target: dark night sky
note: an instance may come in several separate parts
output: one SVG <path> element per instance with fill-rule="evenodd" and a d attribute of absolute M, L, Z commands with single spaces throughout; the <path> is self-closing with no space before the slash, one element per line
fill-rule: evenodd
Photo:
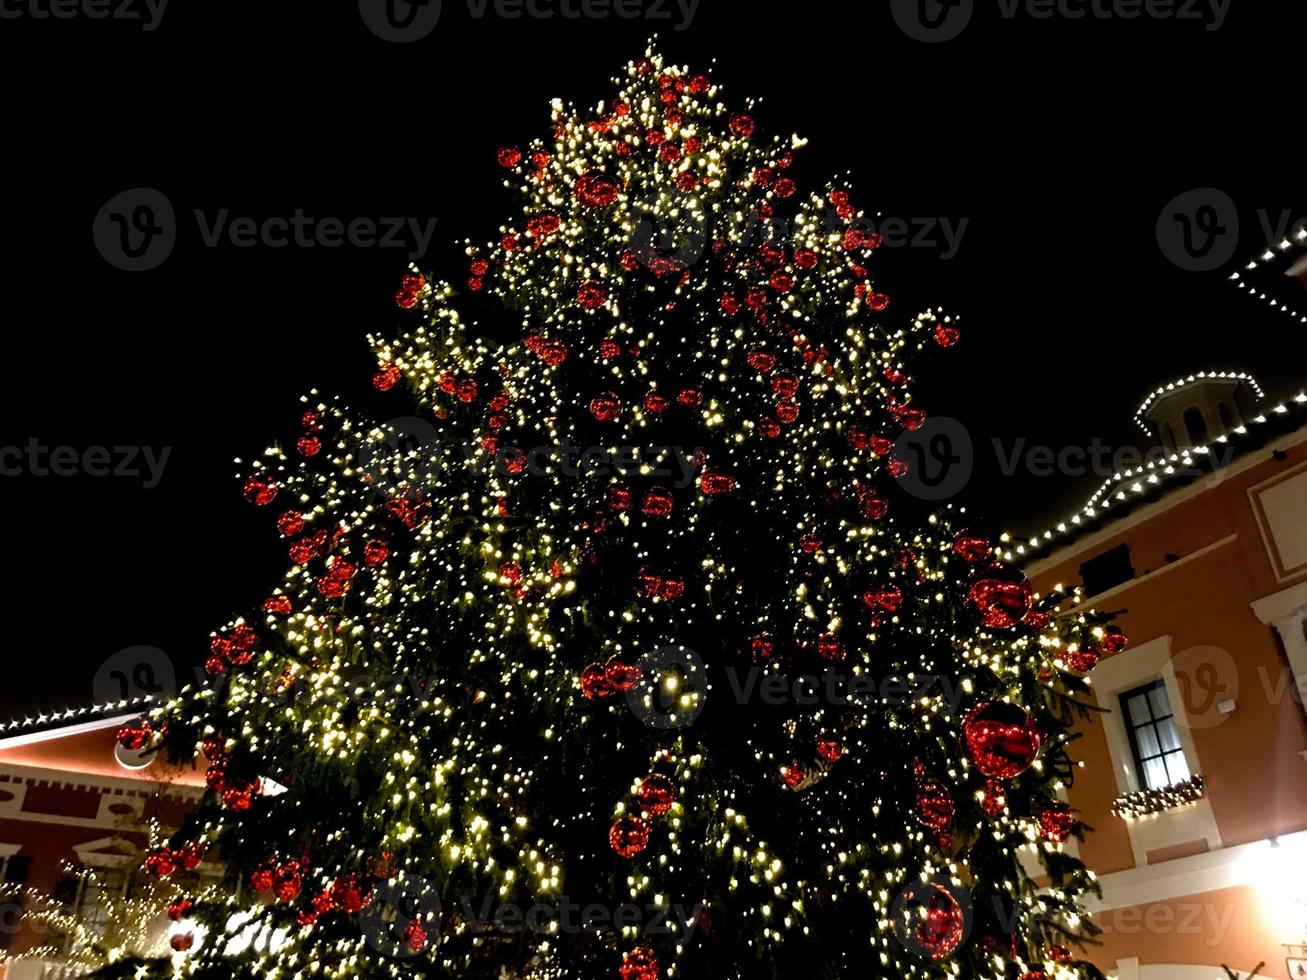
<path fill-rule="evenodd" d="M 490 236 L 511 207 L 493 160 L 494 147 L 543 134 L 552 96 L 588 105 L 611 93 L 606 79 L 642 50 L 649 22 L 471 19 L 462 2 L 450 0 L 429 38 L 408 45 L 385 44 L 364 27 L 354 3 L 177 4 L 151 33 L 117 22 L 0 20 L 0 73 L 6 92 L 1 294 L 7 371 L 0 397 L 0 446 L 172 446 L 161 482 L 85 477 L 0 476 L 6 587 L 0 593 L 0 719 L 36 708 L 89 703 L 94 671 L 113 652 L 139 643 L 161 647 L 179 666 L 201 660 L 209 630 L 264 595 L 279 577 L 282 551 L 268 522 L 240 501 L 232 460 L 294 435 L 298 395 L 312 387 L 344 394 L 377 419 L 393 415 L 366 386 L 372 366 L 363 335 L 396 325 L 390 297 L 406 262 L 400 250 L 203 248 L 190 211 L 437 218 L 436 246 L 422 264 L 456 278 L 463 268 L 454 241 Z M 965 342 L 920 378 L 926 408 L 964 421 L 981 450 L 966 497 L 1011 529 L 1041 527 L 1088 496 L 1094 480 L 999 476 L 992 438 L 1058 446 L 1127 439 L 1132 409 L 1156 382 L 1208 367 L 1251 369 L 1272 393 L 1300 389 L 1307 357 L 1307 327 L 1254 302 L 1215 273 L 1183 272 L 1160 253 L 1154 227 L 1164 204 L 1194 186 L 1224 189 L 1240 208 L 1240 262 L 1266 244 L 1258 212 L 1304 214 L 1300 136 L 1303 98 L 1299 25 L 1277 22 L 1285 5 L 1235 0 L 1220 31 L 1178 22 L 1001 21 L 994 0 L 979 0 L 974 23 L 958 41 L 924 46 L 899 32 L 883 3 L 769 4 L 703 0 L 688 31 L 655 25 L 671 58 L 713 71 L 729 101 L 757 95 L 765 131 L 797 131 L 811 140 L 800 174 L 809 184 L 849 169 L 863 206 L 895 217 L 969 219 L 957 256 L 944 261 L 936 248 L 882 250 L 880 272 L 902 313 L 936 302 L 963 316 Z M 161 189 L 184 217 L 177 248 L 160 268 L 133 275 L 109 267 L 89 235 L 94 215 L 113 194 L 141 185 Z"/>

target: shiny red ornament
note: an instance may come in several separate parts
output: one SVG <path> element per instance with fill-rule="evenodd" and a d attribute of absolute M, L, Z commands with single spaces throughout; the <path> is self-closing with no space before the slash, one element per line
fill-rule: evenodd
<path fill-rule="evenodd" d="M 1072 953 L 1067 947 L 1059 945 L 1051 945 L 1048 950 L 1048 958 L 1054 962 L 1059 963 L 1064 963 L 1069 962 L 1072 958 Z"/>
<path fill-rule="evenodd" d="M 409 921 L 404 930 L 404 940 L 406 948 L 413 953 L 419 953 L 425 950 L 429 941 L 428 934 L 421 921 L 415 917 Z"/>
<path fill-rule="evenodd" d="M 149 873 L 161 878 L 168 877 L 178 869 L 178 863 L 174 853 L 169 847 L 160 847 L 148 853 L 143 863 L 145 870 Z"/>
<path fill-rule="evenodd" d="M 416 305 L 419 296 L 426 283 L 425 276 L 409 274 L 403 277 L 400 288 L 395 295 L 395 302 L 400 308 L 409 309 Z"/>
<path fill-rule="evenodd" d="M 817 639 L 816 644 L 817 652 L 822 659 L 832 662 L 837 662 L 845 660 L 847 655 L 845 648 L 836 635 L 828 633 L 823 633 Z"/>
<path fill-rule="evenodd" d="M 1031 609 L 1021 619 L 1022 624 L 1036 631 L 1041 632 L 1047 629 L 1052 623 L 1052 615 L 1045 611 Z"/>
<path fill-rule="evenodd" d="M 890 297 L 886 294 L 878 292 L 872 292 L 867 299 L 867 304 L 870 309 L 877 312 L 885 310 L 890 303 Z"/>
<path fill-rule="evenodd" d="M 622 403 L 616 394 L 612 392 L 603 392 L 592 399 L 589 404 L 589 409 L 593 417 L 600 422 L 611 422 L 617 418 L 622 408 Z"/>
<path fill-rule="evenodd" d="M 936 832 L 944 830 L 952 823 L 955 808 L 952 796 L 944 785 L 935 779 L 927 779 L 918 786 L 916 796 L 916 819 L 923 825 Z"/>
<path fill-rule="evenodd" d="M 891 613 L 897 613 L 901 607 L 903 599 L 903 592 L 898 586 L 887 585 L 872 591 L 864 592 L 861 597 L 863 602 L 871 608 Z"/>
<path fill-rule="evenodd" d="M 755 635 L 750 641 L 750 649 L 753 657 L 759 660 L 769 660 L 775 651 L 775 641 L 771 634 L 763 632 Z"/>
<path fill-rule="evenodd" d="M 372 377 L 372 384 L 377 390 L 385 392 L 394 388 L 400 382 L 402 375 L 401 369 L 397 365 L 389 364 L 381 367 Z"/>
<path fill-rule="evenodd" d="M 647 813 L 657 816 L 664 814 L 670 809 L 677 797 L 676 786 L 669 777 L 661 774 L 651 774 L 642 780 L 637 794 L 643 808 Z"/>
<path fill-rule="evenodd" d="M 147 719 L 137 719 L 120 727 L 115 734 L 118 744 L 130 751 L 139 751 L 145 748 L 154 739 L 155 731 Z"/>
<path fill-rule="evenodd" d="M 778 438 L 781 432 L 781 426 L 776 420 L 769 418 L 762 418 L 758 424 L 758 429 L 759 433 L 763 438 L 770 439 Z"/>
<path fill-rule="evenodd" d="M 389 554 L 389 547 L 385 541 L 377 539 L 369 539 L 363 545 L 363 563 L 368 566 L 375 566 L 384 562 Z"/>
<path fill-rule="evenodd" d="M 281 901 L 292 901 L 299 896 L 302 886 L 302 877 L 298 865 L 294 863 L 288 863 L 276 868 L 273 890 L 275 897 Z"/>
<path fill-rule="evenodd" d="M 322 446 L 321 440 L 316 436 L 303 436 L 298 439 L 296 443 L 296 448 L 299 453 L 306 457 L 314 457 L 320 453 Z"/>
<path fill-rule="evenodd" d="M 243 486 L 243 495 L 248 502 L 256 506 L 265 506 L 271 503 L 276 498 L 278 491 L 277 485 L 261 474 L 253 474 L 247 478 Z"/>
<path fill-rule="evenodd" d="M 922 949 L 931 959 L 938 960 L 948 957 L 961 945 L 964 937 L 964 914 L 951 892 L 939 885 L 929 882 L 930 893 L 925 902 L 925 916 L 917 922 L 914 935 Z"/>
<path fill-rule="evenodd" d="M 606 494 L 607 505 L 610 509 L 618 511 L 628 510 L 632 503 L 632 492 L 630 488 L 624 485 L 618 484 L 609 487 Z"/>
<path fill-rule="evenodd" d="M 548 212 L 528 218 L 527 227 L 528 234 L 538 241 L 557 232 L 561 226 L 561 219 L 556 213 Z"/>
<path fill-rule="evenodd" d="M 277 519 L 277 526 L 280 533 L 287 537 L 294 537 L 302 531 L 305 525 L 305 521 L 302 515 L 296 511 L 286 511 Z"/>
<path fill-rule="evenodd" d="M 952 347 L 960 340 L 961 332 L 958 328 L 943 324 L 937 324 L 934 329 L 933 336 L 935 343 L 939 346 L 945 348 Z"/>
<path fill-rule="evenodd" d="M 621 355 L 621 347 L 617 342 L 611 339 L 605 339 L 600 344 L 600 356 L 605 360 L 611 360 Z"/>
<path fill-rule="evenodd" d="M 729 126 L 731 133 L 738 137 L 745 138 L 750 136 L 755 132 L 756 126 L 755 121 L 749 115 L 743 114 L 738 114 L 731 119 Z"/>
<path fill-rule="evenodd" d="M 799 787 L 807 777 L 806 771 L 802 765 L 796 761 L 792 761 L 781 768 L 781 777 L 786 786 L 792 789 Z"/>
<path fill-rule="evenodd" d="M 776 180 L 773 186 L 773 191 L 778 197 L 787 198 L 793 195 L 797 189 L 797 185 L 795 181 L 787 177 L 783 177 Z"/>
<path fill-rule="evenodd" d="M 584 205 L 594 208 L 606 207 L 615 201 L 619 192 L 619 187 L 616 182 L 600 175 L 587 173 L 579 178 L 576 185 L 575 194 L 578 200 Z"/>
<path fill-rule="evenodd" d="M 820 537 L 814 534 L 808 534 L 801 537 L 799 543 L 800 550 L 806 554 L 814 554 L 821 550 L 822 544 Z"/>
<path fill-rule="evenodd" d="M 778 399 L 789 400 L 795 396 L 799 388 L 799 382 L 794 376 L 785 374 L 775 376 L 771 380 L 771 389 Z"/>
<path fill-rule="evenodd" d="M 605 287 L 599 282 L 591 280 L 580 285 L 577 294 L 577 300 L 580 305 L 588 309 L 596 309 L 604 305 L 608 298 L 608 293 Z"/>
<path fill-rule="evenodd" d="M 522 153 L 517 147 L 500 147 L 497 152 L 497 161 L 500 166 L 507 168 L 515 167 L 522 160 Z"/>
<path fill-rule="evenodd" d="M 794 283 L 793 277 L 787 274 L 778 272 L 773 274 L 769 280 L 769 285 L 779 293 L 787 293 L 793 289 Z"/>
<path fill-rule="evenodd" d="M 671 491 L 664 487 L 652 487 L 645 493 L 641 502 L 641 511 L 649 516 L 662 517 L 667 516 L 674 507 L 674 499 Z"/>
<path fill-rule="evenodd" d="M 700 481 L 700 488 L 705 495 L 717 495 L 733 491 L 736 487 L 736 480 L 730 475 L 706 471 L 701 474 Z"/>
<path fill-rule="evenodd" d="M 1041 835 L 1044 839 L 1054 844 L 1064 843 L 1071 835 L 1077 820 L 1068 804 L 1053 801 L 1040 807 L 1037 814 Z"/>
<path fill-rule="evenodd" d="M 187 916 L 194 906 L 193 900 L 186 898 L 179 898 L 169 903 L 167 907 L 167 916 L 172 921 L 179 921 Z"/>
<path fill-rule="evenodd" d="M 1020 623 L 1029 610 L 1033 595 L 1033 588 L 1027 580 L 1013 582 L 994 579 L 982 579 L 973 584 L 968 594 L 968 598 L 980 612 L 983 624 L 991 629 L 1008 629 Z"/>
<path fill-rule="evenodd" d="M 1035 721 L 1024 709 L 1004 700 L 980 703 L 970 711 L 963 724 L 964 741 L 973 763 L 984 776 L 1000 779 L 1010 779 L 1028 770 L 1037 757 L 1042 743 L 1042 735 Z"/>
<path fill-rule="evenodd" d="M 657 980 L 660 973 L 659 963 L 653 951 L 646 947 L 639 947 L 624 954 L 622 963 L 619 969 L 620 980 Z"/>
<path fill-rule="evenodd" d="M 992 552 L 992 548 L 987 539 L 978 536 L 963 534 L 959 534 L 955 539 L 952 547 L 953 551 L 969 564 L 976 564 L 987 558 Z"/>
<path fill-rule="evenodd" d="M 581 677 L 581 687 L 583 695 L 590 701 L 610 695 L 613 691 L 608 679 L 607 672 L 603 664 L 592 663 L 584 668 Z"/>
<path fill-rule="evenodd" d="M 640 682 L 643 676 L 643 671 L 638 664 L 627 662 L 615 656 L 608 660 L 604 667 L 606 681 L 609 688 L 617 693 L 625 693 L 635 688 Z"/>
<path fill-rule="evenodd" d="M 650 391 L 643 397 L 643 405 L 646 410 L 654 414 L 660 414 L 666 411 L 670 404 L 670 400 L 666 397 L 654 391 Z"/>
<path fill-rule="evenodd" d="M 796 266 L 802 269 L 809 270 L 816 267 L 818 260 L 818 256 L 816 252 L 810 249 L 800 249 L 795 252 L 794 258 Z"/>
<path fill-rule="evenodd" d="M 678 391 L 677 400 L 682 406 L 689 407 L 694 407 L 702 403 L 703 399 L 703 395 L 700 390 L 692 388 L 685 388 Z"/>
<path fill-rule="evenodd" d="M 609 843 L 612 850 L 623 858 L 630 858 L 643 851 L 648 844 L 651 833 L 650 825 L 646 821 L 627 813 L 612 824 L 609 833 Z"/>
<path fill-rule="evenodd" d="M 1127 647 L 1129 643 L 1128 637 L 1124 630 L 1114 625 L 1109 625 L 1104 628 L 1104 636 L 1100 643 L 1101 648 L 1110 654 L 1119 653 Z"/>
<path fill-rule="evenodd" d="M 764 351 L 755 350 L 748 353 L 746 359 L 749 366 L 758 372 L 766 374 L 773 370 L 775 363 L 775 356 Z"/>
<path fill-rule="evenodd" d="M 842 744 L 837 738 L 821 737 L 816 740 L 816 753 L 825 762 L 832 763 L 839 760 L 842 756 L 844 750 Z"/>
<path fill-rule="evenodd" d="M 792 402 L 781 402 L 776 405 L 775 410 L 776 416 L 782 423 L 789 424 L 793 423 L 797 418 L 799 413 L 798 406 Z"/>
<path fill-rule="evenodd" d="M 275 883 L 275 873 L 273 868 L 269 866 L 260 866 L 251 872 L 248 880 L 251 890 L 255 892 L 267 892 L 273 890 Z"/>
<path fill-rule="evenodd" d="M 185 952 L 189 951 L 193 948 L 195 940 L 194 933 L 189 932 L 173 934 L 169 940 L 170 948 L 176 952 Z"/>

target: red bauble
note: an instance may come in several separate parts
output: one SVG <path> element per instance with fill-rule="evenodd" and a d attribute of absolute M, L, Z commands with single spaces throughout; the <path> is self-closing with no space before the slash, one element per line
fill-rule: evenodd
<path fill-rule="evenodd" d="M 643 676 L 642 670 L 638 664 L 631 663 L 614 656 L 606 663 L 604 668 L 606 681 L 611 690 L 621 693 L 625 693 L 635 688 L 640 682 Z"/>
<path fill-rule="evenodd" d="M 322 446 L 321 440 L 316 436 L 303 436 L 298 439 L 296 445 L 297 451 L 302 455 L 306 457 L 313 457 L 320 453 Z"/>
<path fill-rule="evenodd" d="M 663 487 L 654 487 L 647 490 L 641 502 L 641 511 L 648 515 L 658 517 L 667 516 L 673 508 L 674 500 L 671 491 Z"/>
<path fill-rule="evenodd" d="M 609 422 L 615 420 L 622 409 L 622 403 L 616 394 L 612 392 L 603 392 L 592 399 L 589 404 L 589 409 L 594 418 L 601 422 Z"/>
<path fill-rule="evenodd" d="M 841 758 L 843 753 L 843 745 L 838 739 L 826 737 L 819 737 L 816 742 L 817 755 L 825 762 L 832 763 Z"/>
<path fill-rule="evenodd" d="M 170 848 L 160 847 L 149 853 L 144 860 L 144 866 L 147 872 L 161 878 L 167 877 L 177 870 L 178 864 L 174 853 Z"/>
<path fill-rule="evenodd" d="M 923 950 L 931 959 L 940 960 L 952 954 L 961 944 L 964 937 L 964 915 L 956 900 L 948 890 L 934 883 L 929 883 L 930 893 L 925 902 L 926 910 L 924 918 L 918 921 L 915 931 L 915 938 Z"/>
<path fill-rule="evenodd" d="M 583 695 L 589 700 L 605 697 L 613 692 L 607 678 L 607 673 L 604 666 L 598 663 L 592 663 L 583 670 L 581 677 L 581 687 Z"/>
<path fill-rule="evenodd" d="M 273 889 L 275 882 L 275 872 L 270 866 L 262 866 L 252 871 L 249 877 L 249 887 L 256 892 L 267 892 Z"/>
<path fill-rule="evenodd" d="M 604 305 L 608 298 L 607 289 L 600 283 L 596 281 L 587 281 L 580 286 L 577 293 L 577 303 L 588 309 L 596 309 Z"/>
<path fill-rule="evenodd" d="M 660 414 L 666 411 L 670 404 L 670 400 L 666 397 L 654 391 L 650 391 L 644 396 L 643 403 L 645 409 L 654 414 Z"/>
<path fill-rule="evenodd" d="M 1020 623 L 1029 610 L 1034 590 L 1027 580 L 1012 582 L 995 579 L 983 579 L 973 584 L 967 597 L 981 613 L 984 626 L 995 629 L 1008 629 Z"/>
<path fill-rule="evenodd" d="M 1100 659 L 1098 652 L 1092 649 L 1076 649 L 1066 654 L 1066 660 L 1070 669 L 1078 673 L 1088 673 L 1099 663 Z"/>
<path fill-rule="evenodd" d="M 785 400 L 793 399 L 799 388 L 799 382 L 794 376 L 786 374 L 774 376 L 771 380 L 771 390 L 779 398 Z"/>
<path fill-rule="evenodd" d="M 775 411 L 777 419 L 784 424 L 792 424 L 797 418 L 799 413 L 798 406 L 792 402 L 781 402 L 776 405 Z"/>
<path fill-rule="evenodd" d="M 862 601 L 872 609 L 893 613 L 897 613 L 901 607 L 903 599 L 903 592 L 898 586 L 888 585 L 862 594 Z"/>
<path fill-rule="evenodd" d="M 1076 822 L 1073 812 L 1067 804 L 1059 802 L 1053 802 L 1041 806 L 1037 815 L 1041 833 L 1045 840 L 1055 844 L 1060 844 L 1064 842 L 1070 837 Z"/>
<path fill-rule="evenodd" d="M 629 814 L 616 820 L 610 828 L 609 837 L 610 848 L 621 857 L 630 858 L 644 850 L 649 841 L 651 831 L 648 822 Z"/>
<path fill-rule="evenodd" d="M 286 864 L 278 868 L 275 873 L 275 881 L 273 889 L 276 898 L 281 901 L 293 901 L 300 893 L 303 881 L 297 864 Z"/>
<path fill-rule="evenodd" d="M 726 474 L 704 471 L 700 479 L 700 488 L 706 495 L 716 495 L 726 493 L 736 489 L 736 480 L 731 476 Z"/>
<path fill-rule="evenodd" d="M 661 815 L 667 812 L 677 797 L 676 787 L 670 778 L 661 774 L 652 774 L 642 780 L 637 794 L 645 811 L 656 816 Z"/>
<path fill-rule="evenodd" d="M 262 474 L 254 474 L 246 479 L 243 488 L 244 497 L 250 503 L 256 506 L 265 506 L 269 504 L 277 497 L 278 487 Z"/>
<path fill-rule="evenodd" d="M 797 788 L 804 781 L 807 776 L 806 771 L 802 765 L 796 761 L 793 761 L 781 768 L 781 775 L 782 779 L 789 788 Z"/>
<path fill-rule="evenodd" d="M 959 340 L 961 335 L 961 331 L 955 327 L 943 324 L 937 324 L 934 329 L 933 334 L 935 343 L 941 347 L 947 348 L 955 345 Z"/>
<path fill-rule="evenodd" d="M 677 397 L 677 401 L 682 405 L 686 407 L 694 407 L 702 403 L 703 397 L 702 392 L 697 389 L 691 388 L 684 388 L 679 391 Z"/>
<path fill-rule="evenodd" d="M 548 212 L 528 218 L 527 227 L 528 234 L 537 240 L 553 234 L 558 231 L 561 226 L 561 218 L 556 214 Z"/>
<path fill-rule="evenodd" d="M 1101 648 L 1111 654 L 1116 654 L 1125 649 L 1129 642 L 1127 635 L 1120 627 L 1110 625 L 1104 628 L 1104 636 L 1101 642 Z"/>
<path fill-rule="evenodd" d="M 193 948 L 195 937 L 192 932 L 174 934 L 170 937 L 169 944 L 172 950 L 179 952 L 187 952 Z"/>
<path fill-rule="evenodd" d="M 277 524 L 278 530 L 283 536 L 292 537 L 299 535 L 305 525 L 305 519 L 298 511 L 287 511 L 278 517 Z"/>
<path fill-rule="evenodd" d="M 522 153 L 517 147 L 502 147 L 497 152 L 497 161 L 501 167 L 510 168 L 515 166 L 522 160 Z"/>
<path fill-rule="evenodd" d="M 426 949 L 428 942 L 428 935 L 421 921 L 417 918 L 412 918 L 404 929 L 405 947 L 413 953 L 419 953 Z"/>
<path fill-rule="evenodd" d="M 1007 779 L 1026 771 L 1034 763 L 1042 743 L 1042 736 L 1033 718 L 1019 706 L 1003 701 L 979 703 L 966 717 L 963 727 L 965 741 L 971 759 L 981 773 L 992 778 Z"/>
<path fill-rule="evenodd" d="M 927 779 L 918 786 L 916 797 L 916 818 L 920 823 L 936 832 L 944 830 L 952 823 L 954 812 L 954 801 L 947 788 L 936 779 Z"/>
<path fill-rule="evenodd" d="M 586 206 L 597 208 L 607 206 L 615 201 L 619 192 L 619 188 L 616 182 L 601 176 L 587 173 L 579 178 L 576 183 L 575 194 L 578 200 Z"/>
<path fill-rule="evenodd" d="M 731 119 L 729 126 L 731 133 L 738 137 L 745 138 L 752 135 L 755 131 L 756 127 L 755 121 L 749 115 L 743 114 L 738 114 Z"/>
<path fill-rule="evenodd" d="M 759 660 L 768 660 L 772 656 L 775 646 L 774 638 L 768 633 L 761 633 L 754 636 L 750 642 L 750 648 L 753 656 Z"/>
<path fill-rule="evenodd" d="M 372 384 L 379 391 L 388 391 L 395 387 L 401 379 L 402 375 L 401 370 L 397 365 L 390 364 L 381 367 L 372 377 Z"/>
<path fill-rule="evenodd" d="M 389 547 L 385 541 L 377 539 L 371 539 L 365 542 L 363 549 L 363 563 L 368 566 L 375 566 L 385 561 L 389 553 Z"/>
<path fill-rule="evenodd" d="M 606 501 L 609 508 L 616 511 L 624 511 L 630 508 L 632 501 L 632 493 L 628 485 L 616 484 L 609 487 L 606 494 Z"/>
<path fill-rule="evenodd" d="M 776 420 L 769 418 L 762 418 L 758 424 L 758 429 L 759 433 L 763 438 L 772 439 L 778 438 L 782 430 L 779 424 Z"/>
<path fill-rule="evenodd" d="M 834 634 L 825 633 L 818 636 L 816 643 L 817 652 L 822 659 L 832 662 L 843 661 L 846 657 L 846 652 L 844 646 Z"/>
<path fill-rule="evenodd" d="M 139 751 L 147 746 L 153 738 L 155 733 L 147 719 L 137 719 L 122 726 L 117 730 L 116 737 L 119 744 L 130 751 Z"/>
<path fill-rule="evenodd" d="M 187 916 L 193 907 L 194 903 L 190 898 L 180 898 L 168 904 L 167 911 L 168 918 L 172 921 L 179 921 Z"/>
<path fill-rule="evenodd" d="M 657 980 L 659 973 L 659 963 L 654 953 L 647 947 L 639 947 L 624 954 L 622 963 L 619 970 L 621 980 Z"/>

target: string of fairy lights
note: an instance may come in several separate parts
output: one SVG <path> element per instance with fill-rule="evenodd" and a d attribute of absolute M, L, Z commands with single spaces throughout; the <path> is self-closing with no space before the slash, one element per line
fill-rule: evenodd
<path fill-rule="evenodd" d="M 892 977 L 1082 975 L 1060 942 L 1086 929 L 1078 902 L 1093 876 L 1062 849 L 1077 823 L 1060 799 L 1075 772 L 1065 748 L 1083 673 L 1125 641 L 1069 592 L 1040 596 L 953 512 L 920 519 L 901 508 L 894 438 L 926 418 L 912 394 L 906 363 L 961 339 L 958 320 L 934 309 L 903 318 L 870 270 L 879 241 L 842 183 L 800 192 L 795 157 L 801 138 L 762 138 L 754 104 L 727 108 L 712 78 L 670 65 L 652 49 L 615 79 L 616 95 L 588 113 L 555 101 L 549 139 L 496 155 L 522 211 L 487 246 L 467 245 L 468 274 L 457 287 L 412 269 L 396 298 L 410 325 L 396 338 L 374 337 L 379 391 L 411 394 L 419 414 L 380 426 L 363 423 L 339 400 L 306 395 L 296 443 L 242 464 L 246 499 L 275 517 L 291 566 L 260 612 L 216 632 L 207 668 L 212 679 L 151 716 L 152 737 L 184 754 L 202 749 L 211 796 L 159 861 L 221 848 L 232 878 L 230 896 L 195 910 L 208 935 L 171 968 L 183 975 L 218 960 L 253 977 L 548 976 L 703 977 L 725 956 L 737 974 L 769 976 L 796 962 Z M 451 898 L 550 903 L 579 894 L 591 902 L 698 911 L 661 934 L 634 920 L 584 942 L 553 930 L 510 945 L 478 931 Z M 845 701 L 794 699 L 764 710 L 731 692 L 737 668 L 778 683 L 813 670 L 842 672 L 854 690 Z M 395 925 L 402 955 L 383 952 L 361 919 L 383 889 L 418 880 L 445 899 L 440 915 L 417 911 Z M 961 894 L 1010 906 L 1012 929 L 965 929 Z M 500 340 L 469 317 L 493 307 L 515 326 Z M 645 677 L 650 650 L 693 653 Z M 1017 853 L 1046 858 L 1049 881 L 1031 881 Z M 605 463 L 573 472 L 560 448 L 571 446 Z M 886 679 L 901 679 L 911 696 L 886 694 Z"/>

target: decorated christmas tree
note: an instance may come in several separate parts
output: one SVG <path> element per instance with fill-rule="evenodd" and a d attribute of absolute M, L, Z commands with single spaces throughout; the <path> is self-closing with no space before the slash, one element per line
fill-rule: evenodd
<path fill-rule="evenodd" d="M 196 942 L 167 969 L 214 977 L 706 978 L 1093 975 L 1070 949 L 1091 930 L 1076 903 L 1093 879 L 1062 845 L 1082 829 L 1062 798 L 1075 766 L 1066 752 L 1086 669 L 1124 638 L 1065 593 L 1040 596 L 957 511 L 933 514 L 901 486 L 911 464 L 901 441 L 927 418 L 911 391 L 909 363 L 960 340 L 956 321 L 935 311 L 901 315 L 875 268 L 879 237 L 844 185 L 800 186 L 796 137 L 769 137 L 752 104 L 726 105 L 713 78 L 668 65 L 653 51 L 627 67 L 613 96 L 588 114 L 556 102 L 547 139 L 497 153 L 519 207 L 486 246 L 468 246 L 468 273 L 453 284 L 413 268 L 397 294 L 399 331 L 377 340 L 375 386 L 393 400 L 394 420 L 374 425 L 331 399 L 306 398 L 297 443 L 245 466 L 243 493 L 285 540 L 291 567 L 261 608 L 214 634 L 205 683 L 154 714 L 134 738 L 207 767 L 209 792 L 200 810 L 153 859 L 160 874 L 200 851 L 226 862 L 229 897 L 195 904 Z"/>

